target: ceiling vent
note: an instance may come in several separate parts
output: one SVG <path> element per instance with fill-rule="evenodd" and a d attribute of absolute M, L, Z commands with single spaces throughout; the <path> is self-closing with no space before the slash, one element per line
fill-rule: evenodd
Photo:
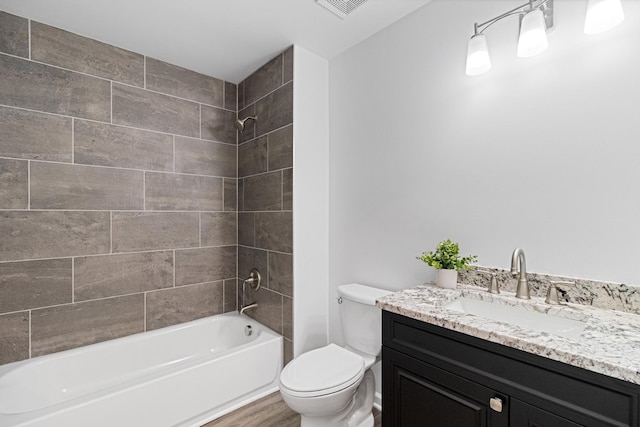
<path fill-rule="evenodd" d="M 345 19 L 344 18 L 356 9 L 366 2 L 366 0 L 316 0 L 318 4 L 324 7 L 341 18 Z"/>

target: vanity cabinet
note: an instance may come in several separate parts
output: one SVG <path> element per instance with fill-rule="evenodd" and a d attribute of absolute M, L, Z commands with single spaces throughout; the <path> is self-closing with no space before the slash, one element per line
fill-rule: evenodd
<path fill-rule="evenodd" d="M 383 310 L 382 396 L 383 400 L 383 425 L 390 427 L 507 427 L 640 426 L 640 386 L 460 333 Z"/>

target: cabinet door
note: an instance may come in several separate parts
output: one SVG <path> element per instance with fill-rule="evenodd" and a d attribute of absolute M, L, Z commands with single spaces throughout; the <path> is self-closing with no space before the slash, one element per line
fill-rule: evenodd
<path fill-rule="evenodd" d="M 581 425 L 551 413 L 525 403 L 515 399 L 511 399 L 511 427 L 580 427 Z"/>
<path fill-rule="evenodd" d="M 507 397 L 485 387 L 413 358 L 384 347 L 383 364 L 383 424 L 396 427 L 507 427 L 509 408 Z M 492 399 L 495 410 L 491 408 Z"/>

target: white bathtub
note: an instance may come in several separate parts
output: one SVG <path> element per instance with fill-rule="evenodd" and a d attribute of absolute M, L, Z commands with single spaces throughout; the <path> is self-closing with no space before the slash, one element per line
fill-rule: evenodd
<path fill-rule="evenodd" d="M 278 389 L 278 378 L 282 365 L 282 337 L 246 316 L 235 313 L 228 313 L 157 330 L 14 363 L 0 367 L 0 426 L 103 427 L 127 427 L 198 426 Z M 252 334 L 247 335 L 248 326 Z"/>

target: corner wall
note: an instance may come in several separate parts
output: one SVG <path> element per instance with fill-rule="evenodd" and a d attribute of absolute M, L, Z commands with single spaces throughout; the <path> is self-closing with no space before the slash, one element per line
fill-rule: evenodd
<path fill-rule="evenodd" d="M 246 285 L 245 305 L 256 301 L 258 306 L 244 312 L 284 336 L 284 363 L 291 359 L 293 351 L 293 304 L 294 288 L 293 265 L 293 182 L 294 176 L 293 161 L 294 139 L 294 49 L 291 47 L 265 64 L 238 85 L 239 119 L 257 115 L 257 120 L 248 122 L 244 132 L 239 133 L 238 164 L 239 187 L 238 248 L 238 283 L 240 295 L 243 279 L 248 278 L 251 268 L 257 268 L 262 276 L 262 288 L 254 292 Z"/>
<path fill-rule="evenodd" d="M 295 288 L 294 313 L 295 324 L 294 335 L 294 354 L 297 356 L 307 351 L 326 345 L 328 340 L 327 303 L 332 303 L 327 298 L 329 262 L 329 191 L 329 158 L 328 61 L 298 46 L 294 46 L 295 51 L 294 70 L 295 79 L 294 94 L 294 166 L 294 246 L 295 250 L 294 265 Z"/>

